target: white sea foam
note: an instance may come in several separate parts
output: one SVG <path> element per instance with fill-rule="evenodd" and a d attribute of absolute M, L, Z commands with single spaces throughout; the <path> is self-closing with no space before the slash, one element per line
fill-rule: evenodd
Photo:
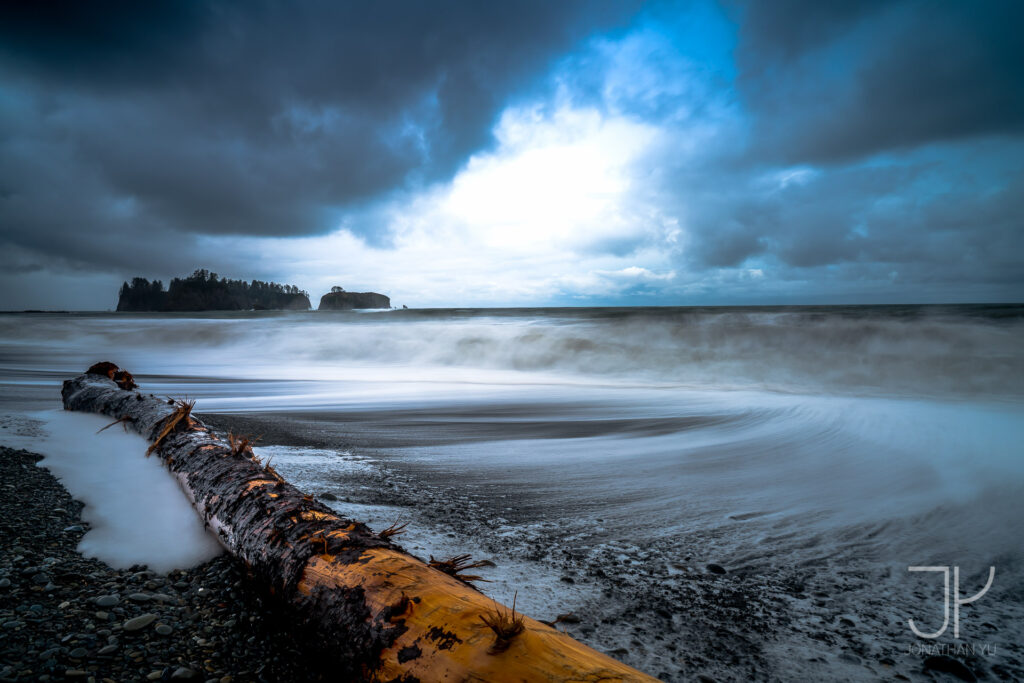
<path fill-rule="evenodd" d="M 43 425 L 43 438 L 21 445 L 46 455 L 40 464 L 53 472 L 75 498 L 86 504 L 81 517 L 92 527 L 81 540 L 78 550 L 85 556 L 96 558 L 115 568 L 125 568 L 143 563 L 153 570 L 161 572 L 194 566 L 219 554 L 222 550 L 213 536 L 205 530 L 201 520 L 172 476 L 156 457 L 145 458 L 147 443 L 142 437 L 116 426 L 97 434 L 111 420 L 100 416 L 56 410 L 33 414 Z"/>

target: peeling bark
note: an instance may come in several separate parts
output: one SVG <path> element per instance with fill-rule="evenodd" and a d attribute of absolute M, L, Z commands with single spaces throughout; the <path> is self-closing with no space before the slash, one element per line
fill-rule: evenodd
<path fill-rule="evenodd" d="M 129 374 L 105 362 L 64 383 L 62 393 L 65 409 L 101 413 L 125 422 L 153 444 L 152 451 L 167 465 L 205 522 L 228 551 L 246 562 L 258 584 L 279 599 L 299 628 L 308 628 L 328 655 L 341 680 L 408 681 L 648 681 L 655 680 L 589 648 L 543 623 L 525 617 L 523 631 L 496 650 L 496 633 L 484 622 L 496 613 L 496 605 L 474 588 L 402 551 L 387 535 L 376 535 L 363 523 L 346 519 L 284 481 L 273 469 L 260 463 L 249 447 L 234 448 L 189 414 L 185 403 L 163 400 L 137 392 Z"/>

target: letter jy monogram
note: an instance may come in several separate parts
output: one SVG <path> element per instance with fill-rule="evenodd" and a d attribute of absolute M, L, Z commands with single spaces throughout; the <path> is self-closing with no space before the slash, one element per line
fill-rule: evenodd
<path fill-rule="evenodd" d="M 921 638 L 932 639 L 940 637 L 946 630 L 949 624 L 950 600 L 950 566 L 911 566 L 907 569 L 912 572 L 942 572 L 944 577 L 944 618 L 942 626 L 937 632 L 927 634 L 920 631 L 915 624 L 913 619 L 908 620 L 909 625 L 914 634 Z M 954 638 L 959 639 L 959 618 L 960 606 L 974 602 L 983 596 L 989 589 L 993 583 L 995 571 L 994 566 L 990 567 L 989 577 L 985 585 L 980 592 L 969 598 L 961 599 L 959 587 L 959 566 L 953 566 L 953 573 L 954 595 L 953 593 L 954 623 Z"/>

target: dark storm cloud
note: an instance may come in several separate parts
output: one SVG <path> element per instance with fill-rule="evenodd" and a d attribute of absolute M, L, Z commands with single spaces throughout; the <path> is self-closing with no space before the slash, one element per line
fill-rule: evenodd
<path fill-rule="evenodd" d="M 897 273 L 902 281 L 921 285 L 956 282 L 1020 287 L 1022 279 L 1020 256 L 1024 251 L 1024 232 L 1020 218 L 1024 213 L 1024 174 L 1018 172 L 1006 178 L 996 169 L 976 174 L 959 171 L 957 158 L 943 163 L 927 162 L 835 168 L 806 177 L 797 176 L 786 182 L 738 176 L 717 178 L 715 186 L 693 195 L 689 205 L 693 243 L 683 256 L 693 270 L 768 267 L 780 277 L 795 277 L 795 272 L 820 283 Z"/>
<path fill-rule="evenodd" d="M 0 13 L 0 217 L 8 243 L 81 261 L 120 268 L 127 263 L 167 260 L 174 246 L 182 262 L 191 262 L 195 243 L 174 234 L 294 235 L 320 233 L 334 228 L 342 211 L 401 187 L 449 177 L 469 154 L 489 144 L 492 123 L 508 97 L 543 73 L 548 63 L 592 32 L 618 25 L 633 9 L 628 3 L 548 2 L 484 3 L 430 2 L 366 3 L 309 0 L 305 2 L 195 2 L 5 3 Z"/>
<path fill-rule="evenodd" d="M 734 112 L 708 155 L 674 166 L 667 154 L 654 165 L 663 167 L 662 206 L 678 205 L 674 213 L 687 229 L 687 242 L 677 255 L 683 271 L 702 273 L 763 268 L 767 278 L 815 290 L 856 291 L 863 282 L 888 283 L 906 293 L 962 282 L 1001 293 L 1024 293 L 1024 191 L 1024 49 L 1015 33 L 1024 23 L 1024 2 L 971 3 L 895 1 L 820 2 L 781 0 L 727 4 L 728 16 L 737 22 L 735 100 L 720 92 L 723 110 Z"/>
<path fill-rule="evenodd" d="M 753 2 L 736 10 L 740 23 L 737 58 L 740 70 L 739 91 L 755 122 L 756 152 L 787 162 L 834 163 L 895 149 L 910 149 L 923 144 L 1022 131 L 1024 122 L 1024 55 L 1018 31 L 1024 23 L 1024 4 L 1014 0 L 975 2 L 907 0 L 899 1 L 816 2 L 807 0 Z"/>

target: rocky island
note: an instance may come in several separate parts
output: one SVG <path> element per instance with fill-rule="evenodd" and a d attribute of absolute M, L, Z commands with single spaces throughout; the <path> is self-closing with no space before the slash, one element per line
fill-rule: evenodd
<path fill-rule="evenodd" d="M 343 288 L 334 286 L 329 293 L 323 295 L 320 301 L 318 310 L 386 309 L 390 307 L 390 300 L 387 296 L 373 292 L 346 292 Z"/>
<path fill-rule="evenodd" d="M 200 268 L 185 278 L 175 278 L 171 280 L 169 288 L 165 291 L 161 280 L 152 281 L 137 277 L 123 284 L 120 290 L 117 311 L 162 311 L 265 310 L 309 310 L 311 306 L 308 293 L 295 286 L 256 280 L 251 281 L 222 279 L 215 273 Z"/>

